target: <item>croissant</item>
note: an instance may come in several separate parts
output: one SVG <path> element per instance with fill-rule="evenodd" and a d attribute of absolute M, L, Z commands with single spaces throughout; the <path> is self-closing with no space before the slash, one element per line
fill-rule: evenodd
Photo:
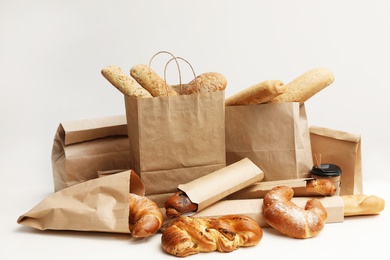
<path fill-rule="evenodd" d="M 137 195 L 129 192 L 129 229 L 133 237 L 142 238 L 150 236 L 156 233 L 161 227 L 164 221 L 163 214 L 155 202 L 144 196 Z"/>
<path fill-rule="evenodd" d="M 323 228 L 328 217 L 327 212 L 320 201 L 315 198 L 308 200 L 304 209 L 299 207 L 292 202 L 291 202 L 294 192 L 292 188 L 287 186 L 276 186 L 265 195 L 263 199 L 263 215 L 268 224 L 282 233 L 295 238 L 309 238 L 318 235 Z"/>
<path fill-rule="evenodd" d="M 262 238 L 263 234 L 261 227 L 252 219 L 246 216 L 240 215 L 227 215 L 219 218 L 209 218 L 180 216 L 173 221 L 163 232 L 161 239 L 163 249 L 168 253 L 175 256 L 183 257 L 203 252 L 219 251 L 220 252 L 230 252 L 239 248 L 253 246 L 259 243 Z"/>
<path fill-rule="evenodd" d="M 164 206 L 166 210 L 166 216 L 169 218 L 174 218 L 186 213 L 194 211 L 198 210 L 197 209 L 197 204 L 191 202 L 191 201 L 183 191 L 179 191 L 173 195 L 169 198 L 167 200 L 164 205 Z"/>

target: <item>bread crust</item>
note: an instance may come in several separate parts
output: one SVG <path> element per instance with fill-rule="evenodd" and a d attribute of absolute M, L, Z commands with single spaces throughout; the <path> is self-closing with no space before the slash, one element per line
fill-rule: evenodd
<path fill-rule="evenodd" d="M 356 194 L 352 195 L 344 195 L 342 196 L 344 203 L 344 216 L 370 215 L 375 215 L 380 214 L 380 212 L 384 210 L 385 206 L 385 201 L 384 199 L 374 195 Z"/>
<path fill-rule="evenodd" d="M 295 238 L 299 238 L 301 239 L 314 237 L 322 231 L 328 216 L 326 210 L 318 199 L 314 198 L 308 200 L 304 209 L 299 207 L 291 201 L 294 193 L 293 189 L 291 187 L 283 186 L 276 186 L 265 195 L 263 199 L 263 214 L 265 219 L 269 225 L 285 235 Z"/>
<path fill-rule="evenodd" d="M 153 96 L 145 89 L 136 81 L 128 75 L 125 74 L 119 66 L 114 65 L 110 65 L 101 70 L 101 74 L 116 88 L 123 94 L 129 96 L 137 98 L 150 98 Z"/>
<path fill-rule="evenodd" d="M 225 100 L 225 105 L 229 106 L 238 105 L 248 105 L 266 103 L 272 99 L 280 95 L 286 91 L 286 87 L 282 81 L 278 80 L 266 80 L 251 86 L 231 96 Z"/>
<path fill-rule="evenodd" d="M 238 215 L 227 215 L 219 218 L 210 218 L 190 217 L 182 216 L 175 219 L 164 231 L 161 238 L 162 248 L 168 253 L 176 256 L 183 257 L 203 252 L 219 251 L 220 252 L 230 252 L 241 247 L 253 246 L 259 243 L 262 238 L 263 234 L 262 230 L 258 224 L 252 219 L 246 216 Z"/>
<path fill-rule="evenodd" d="M 182 85 L 182 94 L 186 95 L 187 94 L 205 93 L 225 90 L 227 86 L 227 80 L 223 74 L 216 72 L 205 72 L 195 77 L 195 79 L 184 85 Z"/>
<path fill-rule="evenodd" d="M 301 104 L 305 102 L 320 91 L 334 82 L 334 74 L 330 69 L 326 68 L 315 68 L 310 70 L 299 76 L 292 81 L 286 85 L 286 91 L 282 94 L 274 98 L 269 101 L 270 103 L 291 102 L 298 102 Z"/>
<path fill-rule="evenodd" d="M 130 69 L 130 75 L 144 88 L 154 97 L 165 96 L 175 96 L 180 95 L 175 91 L 166 83 L 164 79 L 159 76 L 152 68 L 147 65 L 143 64 L 139 64 L 134 66 Z"/>
<path fill-rule="evenodd" d="M 179 191 L 167 199 L 167 200 L 164 204 L 164 205 L 166 212 L 166 216 L 169 218 L 173 218 L 178 217 L 183 214 L 194 211 L 196 211 L 198 207 L 197 204 L 191 202 L 191 201 L 188 197 L 183 191 Z"/>
<path fill-rule="evenodd" d="M 315 179 L 307 181 L 306 186 L 307 193 L 308 192 L 314 192 L 322 195 L 329 196 L 333 195 L 336 193 L 337 189 L 334 184 L 332 180 L 328 179 Z"/>
<path fill-rule="evenodd" d="M 156 233 L 162 226 L 164 221 L 163 214 L 155 202 L 144 196 L 141 196 L 136 194 L 130 193 L 129 196 L 129 229 L 133 237 L 139 238 L 143 238 L 148 237 Z"/>

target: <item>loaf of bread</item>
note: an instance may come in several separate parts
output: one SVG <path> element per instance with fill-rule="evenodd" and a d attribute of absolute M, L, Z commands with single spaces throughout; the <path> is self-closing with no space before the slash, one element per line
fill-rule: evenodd
<path fill-rule="evenodd" d="M 164 204 L 164 205 L 166 212 L 166 216 L 169 218 L 174 218 L 189 212 L 196 211 L 198 207 L 197 204 L 191 202 L 191 201 L 188 197 L 183 191 L 179 191 L 167 199 L 167 200 Z"/>
<path fill-rule="evenodd" d="M 125 74 L 120 67 L 114 65 L 110 65 L 101 70 L 102 75 L 115 87 L 123 94 L 129 96 L 137 98 L 150 98 L 153 96 L 145 89 L 136 81 L 128 75 Z"/>
<path fill-rule="evenodd" d="M 287 84 L 286 85 L 286 89 L 284 93 L 274 98 L 269 101 L 270 103 L 283 102 L 296 102 L 303 103 L 326 87 L 334 82 L 334 76 L 333 72 L 329 69 L 325 68 L 317 68 L 310 70 L 294 79 L 294 80 Z"/>
<path fill-rule="evenodd" d="M 258 224 L 252 219 L 246 216 L 240 215 L 227 215 L 219 218 L 210 218 L 190 217 L 182 216 L 175 219 L 163 232 L 161 239 L 163 249 L 168 253 L 175 256 L 183 257 L 203 252 L 219 251 L 220 252 L 230 252 L 242 247 L 247 247 L 256 245 L 261 241 L 263 234 L 262 230 Z"/>
<path fill-rule="evenodd" d="M 335 194 L 337 189 L 331 179 L 314 179 L 312 180 L 307 181 L 306 186 L 307 193 L 308 192 L 314 192 L 322 195 L 329 196 L 333 195 Z"/>
<path fill-rule="evenodd" d="M 195 77 L 195 79 L 184 85 L 182 85 L 182 90 L 181 94 L 188 94 L 203 93 L 220 91 L 225 90 L 225 89 L 227 85 L 227 80 L 223 74 L 216 72 L 207 72 L 199 75 Z"/>
<path fill-rule="evenodd" d="M 344 216 L 370 215 L 375 215 L 380 214 L 380 212 L 384 210 L 385 204 L 385 200 L 377 196 L 372 195 L 358 194 L 353 195 L 344 195 L 342 196 L 344 203 Z"/>
<path fill-rule="evenodd" d="M 314 237 L 322 231 L 328 217 L 327 211 L 318 199 L 314 198 L 307 201 L 305 208 L 301 208 L 291 201 L 294 194 L 293 188 L 286 186 L 276 186 L 266 193 L 263 199 L 263 215 L 268 224 L 280 232 L 288 236 L 301 239 Z"/>
<path fill-rule="evenodd" d="M 159 76 L 152 68 L 147 65 L 143 64 L 139 64 L 134 66 L 130 69 L 130 75 L 145 89 L 154 97 L 163 96 L 175 96 L 180 95 L 175 91 L 166 83 L 164 79 Z"/>
<path fill-rule="evenodd" d="M 154 234 L 162 227 L 164 220 L 163 213 L 158 207 L 156 203 L 147 197 L 131 193 L 129 195 L 129 229 L 133 237 L 140 238 L 148 237 Z"/>
<path fill-rule="evenodd" d="M 245 105 L 258 104 L 265 103 L 278 96 L 285 92 L 286 88 L 283 82 L 278 80 L 267 80 L 249 87 L 231 96 L 225 100 L 225 105 L 229 106 L 238 105 Z"/>

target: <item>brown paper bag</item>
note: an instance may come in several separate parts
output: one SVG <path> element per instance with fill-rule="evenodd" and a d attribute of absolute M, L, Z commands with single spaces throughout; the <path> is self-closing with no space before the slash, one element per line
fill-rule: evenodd
<path fill-rule="evenodd" d="M 47 197 L 29 211 L 18 218 L 17 223 L 41 230 L 64 230 L 87 231 L 94 231 L 120 233 L 130 233 L 129 228 L 129 191 L 138 195 L 144 195 L 144 187 L 137 174 L 133 171 L 128 170 L 123 172 L 87 181 L 61 190 Z"/>
<path fill-rule="evenodd" d="M 340 195 L 349 195 L 363 193 L 362 163 L 361 152 L 361 136 L 359 135 L 337 130 L 315 126 L 310 126 L 310 133 L 312 149 L 313 154 L 320 155 L 322 163 L 330 163 L 335 164 L 341 168 L 341 180 Z"/>
<path fill-rule="evenodd" d="M 254 105 L 232 106 L 226 106 L 226 163 L 230 164 L 246 157 L 255 163 L 264 173 L 264 181 L 280 180 L 300 178 L 305 178 L 310 176 L 310 170 L 313 165 L 313 160 L 311 150 L 309 130 L 306 113 L 305 106 L 295 102 L 277 103 Z"/>
<path fill-rule="evenodd" d="M 175 193 L 179 184 L 191 181 L 226 166 L 225 152 L 224 91 L 217 92 L 175 96 L 165 96 L 146 99 L 136 99 L 129 97 L 125 97 L 125 101 L 130 149 L 129 159 L 131 168 L 137 172 L 145 185 L 146 195 Z"/>
<path fill-rule="evenodd" d="M 98 171 L 104 171 L 118 169 L 130 169 L 128 157 L 129 151 L 129 147 L 127 135 L 127 125 L 125 115 L 119 115 L 110 117 L 64 122 L 59 125 L 54 139 L 51 158 L 55 191 L 98 177 Z"/>

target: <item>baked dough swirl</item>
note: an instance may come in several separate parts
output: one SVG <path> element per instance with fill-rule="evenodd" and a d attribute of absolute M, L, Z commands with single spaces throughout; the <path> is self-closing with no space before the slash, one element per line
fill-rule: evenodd
<path fill-rule="evenodd" d="M 247 247 L 256 245 L 262 239 L 263 233 L 261 227 L 252 219 L 243 215 L 228 215 L 218 218 L 208 218 L 180 216 L 173 221 L 164 231 L 161 238 L 162 246 L 165 251 L 174 256 L 183 257 L 203 252 L 219 251 L 220 252 L 230 252 L 241 247 Z"/>
<path fill-rule="evenodd" d="M 304 209 L 299 207 L 291 201 L 291 199 L 295 193 L 291 187 L 283 186 L 276 186 L 265 195 L 263 199 L 263 214 L 265 219 L 269 225 L 284 234 L 294 238 L 310 238 L 319 234 L 323 228 L 328 216 L 327 212 L 320 201 L 315 198 L 308 200 Z"/>

